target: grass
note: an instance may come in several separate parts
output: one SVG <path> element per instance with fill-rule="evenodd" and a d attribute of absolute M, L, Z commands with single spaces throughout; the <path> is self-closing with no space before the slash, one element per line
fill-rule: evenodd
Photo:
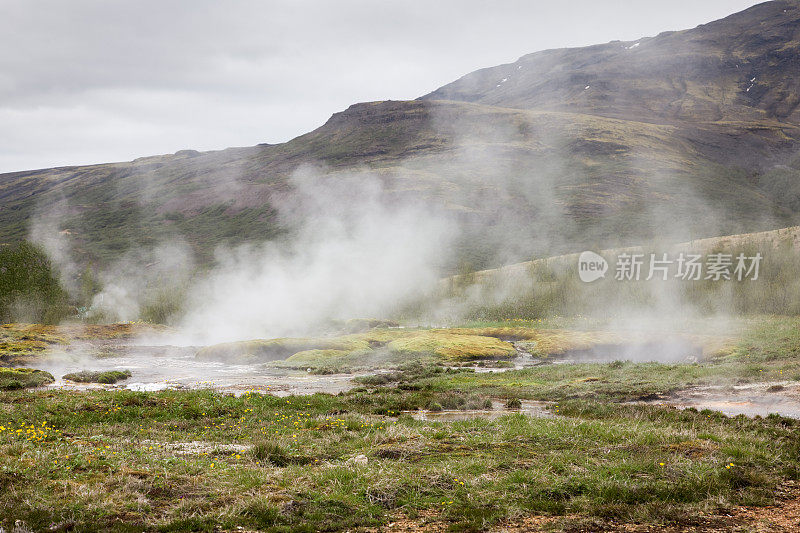
<path fill-rule="evenodd" d="M 50 373 L 36 369 L 24 368 L 6 368 L 0 367 L 0 390 L 14 390 L 32 387 L 38 387 L 48 383 L 52 383 L 54 379 Z"/>
<path fill-rule="evenodd" d="M 800 438 L 797 422 L 777 417 L 758 420 L 663 408 L 574 401 L 557 404 L 558 417 L 542 420 L 519 415 L 449 423 L 421 422 L 393 410 L 377 415 L 376 406 L 394 396 L 414 396 L 414 391 L 377 390 L 337 396 L 323 395 L 284 398 L 255 394 L 236 397 L 207 392 L 52 391 L 0 393 L 0 487 L 0 524 L 10 529 L 18 519 L 37 531 L 53 524 L 83 529 L 181 531 L 246 528 L 274 531 L 331 530 L 378 526 L 400 517 L 446 524 L 458 530 L 479 530 L 501 521 L 531 514 L 548 516 L 563 528 L 578 517 L 604 521 L 633 521 L 648 524 L 691 524 L 701 511 L 721 512 L 735 505 L 769 504 L 779 483 L 798 477 Z"/>
<path fill-rule="evenodd" d="M 71 373 L 62 376 L 63 379 L 82 383 L 91 383 L 112 384 L 129 378 L 132 374 L 130 370 L 118 371 L 114 370 L 110 371 L 92 371 L 84 370 L 79 372 Z"/>
<path fill-rule="evenodd" d="M 197 354 L 197 359 L 245 363 L 264 362 L 283 367 L 309 368 L 315 371 L 330 369 L 341 371 L 382 368 L 396 368 L 412 361 L 431 361 L 447 365 L 472 364 L 503 366 L 503 361 L 518 356 L 512 341 L 520 341 L 518 347 L 534 355 L 544 358 L 563 354 L 572 350 L 606 349 L 613 350 L 635 345 L 644 346 L 652 337 L 644 333 L 570 329 L 542 329 L 531 325 L 473 325 L 469 327 L 434 329 L 378 329 L 368 332 L 337 337 L 265 339 L 218 344 L 203 348 Z M 678 333 L 675 340 L 695 346 L 703 354 L 712 355 L 730 347 L 730 336 L 720 335 L 714 336 Z"/>
<path fill-rule="evenodd" d="M 743 332 L 738 340 L 728 340 L 723 350 L 715 337 L 706 341 L 715 349 L 708 360 L 690 364 L 682 363 L 671 364 L 626 362 L 566 364 L 538 366 L 498 373 L 462 373 L 444 376 L 438 374 L 416 375 L 414 379 L 416 386 L 444 392 L 457 390 L 500 397 L 516 397 L 541 400 L 587 399 L 592 398 L 607 401 L 625 401 L 656 395 L 663 395 L 692 386 L 709 385 L 728 385 L 756 382 L 781 381 L 800 381 L 800 317 L 759 317 L 738 322 Z"/>
<path fill-rule="evenodd" d="M 371 367 L 397 366 L 412 360 L 429 358 L 442 362 L 454 362 L 484 359 L 500 359 L 513 357 L 516 352 L 511 344 L 491 336 L 465 334 L 465 330 L 448 330 L 376 329 L 368 332 L 328 338 L 289 338 L 243 341 L 213 345 L 200 350 L 197 355 L 198 359 L 232 362 L 271 362 L 280 361 L 282 366 L 297 366 L 322 367 L 334 365 L 344 369 Z"/>
<path fill-rule="evenodd" d="M 514 347 L 509 343 L 493 337 L 451 333 L 445 330 L 433 330 L 418 333 L 392 341 L 388 346 L 389 350 L 402 356 L 432 354 L 444 361 L 458 361 L 484 359 L 497 359 L 510 358 L 516 355 Z"/>
<path fill-rule="evenodd" d="M 370 345 L 365 341 L 344 337 L 342 338 L 320 338 L 316 339 L 288 338 L 242 341 L 214 345 L 201 349 L 197 355 L 197 359 L 208 360 L 218 360 L 228 362 L 265 362 L 286 359 L 295 354 L 311 351 L 318 352 L 322 351 L 327 352 L 332 351 L 346 353 L 361 349 L 368 349 Z"/>
<path fill-rule="evenodd" d="M 622 523 L 637 523 L 650 530 L 668 525 L 692 528 L 713 524 L 743 527 L 727 516 L 736 507 L 775 504 L 778 489 L 800 478 L 800 422 L 776 416 L 757 419 L 623 402 L 696 384 L 800 380 L 800 317 L 760 317 L 737 322 L 746 332 L 707 362 L 694 364 L 616 363 L 548 365 L 498 373 L 480 373 L 471 368 L 443 366 L 447 359 L 424 358 L 400 365 L 391 372 L 358 378 L 360 387 L 342 394 L 282 398 L 265 394 L 224 395 L 207 390 L 145 393 L 129 391 L 14 390 L 0 393 L 0 526 L 10 529 L 18 519 L 35 531 L 52 526 L 83 530 L 208 531 L 242 528 L 272 531 L 337 530 L 379 527 L 398 520 L 468 532 L 540 517 L 545 526 L 556 530 L 600 529 Z M 484 409 L 496 399 L 515 410 L 527 399 L 548 400 L 553 418 L 533 418 L 522 413 L 453 422 L 419 421 L 405 413 L 414 410 Z M 471 337 L 506 342 L 455 330 L 383 330 L 345 337 L 356 345 L 373 342 L 372 352 L 386 350 L 399 340 L 414 344 L 441 335 L 453 348 Z M 474 324 L 476 332 L 507 337 L 509 327 L 528 340 L 555 330 L 533 331 L 535 324 Z M 323 351 L 301 354 L 308 360 L 347 357 Z"/>

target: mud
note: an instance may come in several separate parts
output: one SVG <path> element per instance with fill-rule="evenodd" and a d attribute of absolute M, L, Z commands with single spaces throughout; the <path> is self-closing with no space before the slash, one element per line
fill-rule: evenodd
<path fill-rule="evenodd" d="M 776 414 L 790 418 L 800 419 L 800 384 L 793 382 L 764 382 L 733 386 L 717 386 L 697 387 L 674 393 L 664 398 L 649 400 L 643 403 L 673 406 L 681 409 L 692 408 L 700 410 L 707 409 L 720 412 L 728 416 L 744 415 L 750 417 L 760 416 L 764 417 L 772 414 Z"/>

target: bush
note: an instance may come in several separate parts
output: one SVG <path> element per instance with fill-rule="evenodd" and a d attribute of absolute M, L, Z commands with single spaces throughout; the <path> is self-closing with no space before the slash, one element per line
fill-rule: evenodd
<path fill-rule="evenodd" d="M 25 242 L 16 245 L 0 248 L 0 321 L 5 322 L 17 321 L 43 323 L 57 323 L 72 313 L 72 309 L 69 305 L 67 293 L 62 288 L 53 270 L 51 262 L 43 251 L 32 244 Z"/>
<path fill-rule="evenodd" d="M 505 405 L 506 409 L 521 409 L 522 405 L 521 401 L 517 398 L 512 398 L 507 401 Z"/>

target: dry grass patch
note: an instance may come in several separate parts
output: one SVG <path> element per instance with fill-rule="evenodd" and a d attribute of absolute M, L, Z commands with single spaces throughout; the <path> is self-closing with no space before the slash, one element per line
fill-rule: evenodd
<path fill-rule="evenodd" d="M 516 355 L 514 345 L 496 338 L 476 335 L 456 334 L 441 330 L 431 330 L 422 332 L 392 341 L 388 346 L 392 352 L 405 355 L 418 355 L 431 354 L 439 357 L 447 361 L 460 361 L 480 359 L 499 359 L 510 358 Z"/>

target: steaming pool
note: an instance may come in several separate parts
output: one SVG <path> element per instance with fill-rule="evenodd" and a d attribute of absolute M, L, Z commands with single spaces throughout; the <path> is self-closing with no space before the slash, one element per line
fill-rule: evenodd
<path fill-rule="evenodd" d="M 57 380 L 43 388 L 73 390 L 102 389 L 124 389 L 137 391 L 184 390 L 208 389 L 237 395 L 249 392 L 258 392 L 280 396 L 345 392 L 359 385 L 353 381 L 354 377 L 382 373 L 377 371 L 342 374 L 315 375 L 303 370 L 288 369 L 262 364 L 233 364 L 195 359 L 199 346 L 155 346 L 115 343 L 104 346 L 113 352 L 113 356 L 98 356 L 97 344 L 74 345 L 52 352 L 36 364 L 38 368 L 50 372 Z M 793 382 L 777 382 L 727 386 L 691 387 L 667 396 L 643 400 L 639 403 L 673 406 L 677 408 L 711 409 L 728 415 L 765 416 L 773 413 L 800 420 L 800 384 Z M 500 372 L 545 364 L 558 365 L 631 359 L 631 351 L 621 350 L 614 352 L 609 346 L 590 350 L 570 352 L 548 361 L 538 360 L 522 352 L 508 368 L 475 367 L 475 372 Z M 520 413 L 535 417 L 554 416 L 543 402 L 523 401 L 522 409 L 506 409 L 502 402 L 495 401 L 492 409 L 468 411 L 420 411 L 409 414 L 421 420 L 446 422 L 475 418 L 490 419 L 512 413 Z M 83 370 L 105 371 L 126 369 L 132 371 L 132 377 L 112 385 L 92 383 L 79 383 L 62 379 L 62 375 Z M 692 346 L 687 346 L 681 362 L 694 362 L 699 355 Z"/>
<path fill-rule="evenodd" d="M 54 353 L 36 366 L 49 372 L 57 379 L 48 388 L 83 390 L 88 389 L 125 389 L 137 391 L 148 391 L 192 389 L 211 389 L 227 393 L 242 394 L 251 390 L 280 396 L 313 394 L 319 392 L 335 394 L 354 388 L 352 378 L 359 374 L 313 375 L 304 371 L 274 368 L 259 364 L 247 365 L 195 360 L 197 347 L 160 346 L 117 346 L 113 347 L 117 355 L 106 357 L 87 356 L 89 349 L 77 347 L 67 351 Z M 60 376 L 85 369 L 103 371 L 128 369 L 132 372 L 132 377 L 112 385 L 92 383 L 80 383 L 64 380 Z"/>

